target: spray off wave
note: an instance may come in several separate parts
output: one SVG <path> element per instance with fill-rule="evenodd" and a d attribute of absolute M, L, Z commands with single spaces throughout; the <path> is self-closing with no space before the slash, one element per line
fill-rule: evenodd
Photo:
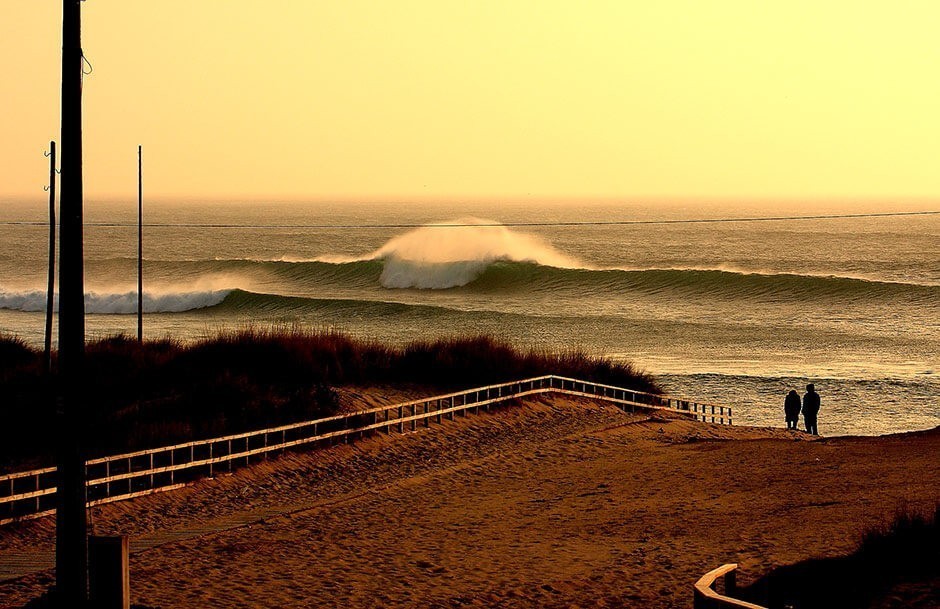
<path fill-rule="evenodd" d="M 559 268 L 585 268 L 582 263 L 557 251 L 545 241 L 535 236 L 513 231 L 490 220 L 474 218 L 461 218 L 450 222 L 422 227 L 393 238 L 365 259 L 383 260 L 384 266 L 379 279 L 383 287 L 391 288 L 445 289 L 467 285 L 478 278 L 494 262 L 524 262 Z"/>
<path fill-rule="evenodd" d="M 252 277 L 264 280 L 274 278 L 312 285 L 326 283 L 345 283 L 349 286 L 365 287 L 376 282 L 383 288 L 447 289 L 464 286 L 475 281 L 495 263 L 521 263 L 561 269 L 588 269 L 583 263 L 558 251 L 540 237 L 514 231 L 490 220 L 474 218 L 460 218 L 452 221 L 424 226 L 392 238 L 374 252 L 356 256 L 327 254 L 312 258 L 285 256 L 263 259 L 172 260 L 148 261 L 151 271 L 159 282 L 172 283 L 179 276 L 204 278 L 219 275 L 226 280 L 225 286 L 251 290 L 256 287 L 248 283 Z M 124 258 L 98 261 L 110 273 L 116 273 L 128 267 L 134 260 Z"/>
<path fill-rule="evenodd" d="M 205 291 L 154 293 L 145 291 L 143 297 L 143 309 L 145 313 L 177 313 L 211 307 L 219 304 L 230 294 L 230 289 Z M 138 299 L 136 291 L 113 293 L 85 292 L 85 312 L 91 314 L 103 314 L 126 315 L 137 313 Z M 41 290 L 26 290 L 20 291 L 0 289 L 0 309 L 29 312 L 43 312 L 46 307 L 46 292 Z M 58 295 L 56 295 L 54 308 L 58 310 Z"/>

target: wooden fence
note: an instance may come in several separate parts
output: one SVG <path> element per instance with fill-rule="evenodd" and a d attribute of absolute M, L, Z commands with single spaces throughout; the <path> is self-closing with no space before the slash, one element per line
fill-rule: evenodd
<path fill-rule="evenodd" d="M 87 498 L 89 506 L 180 488 L 199 478 L 213 475 L 221 469 L 227 471 L 270 453 L 315 443 L 326 443 L 352 439 L 358 434 L 412 430 L 454 417 L 527 396 L 552 393 L 601 399 L 615 404 L 624 411 L 647 410 L 668 410 L 678 412 L 696 420 L 732 425 L 732 408 L 556 376 L 543 376 L 534 378 L 499 384 L 310 421 L 94 459 L 86 461 Z M 55 512 L 56 468 L 50 467 L 0 476 L 0 525 L 50 514 Z"/>
<path fill-rule="evenodd" d="M 729 595 L 736 594 L 737 589 L 736 582 L 736 574 L 737 564 L 726 564 L 703 575 L 695 584 L 693 590 L 694 600 L 693 605 L 694 609 L 767 609 L 762 606 L 733 598 Z M 723 577 L 724 588 L 723 594 L 719 594 L 714 588 L 719 577 Z"/>

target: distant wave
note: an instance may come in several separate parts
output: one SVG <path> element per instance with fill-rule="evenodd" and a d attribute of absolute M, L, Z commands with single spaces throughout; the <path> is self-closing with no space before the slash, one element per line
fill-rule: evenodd
<path fill-rule="evenodd" d="M 201 310 L 218 310 L 250 314 L 268 313 L 283 314 L 306 312 L 329 309 L 333 312 L 345 310 L 363 312 L 376 315 L 385 315 L 408 312 L 428 315 L 441 313 L 448 310 L 444 307 L 387 302 L 380 300 L 305 297 L 253 292 L 240 289 L 153 294 L 144 293 L 144 313 L 178 313 Z M 131 315 L 137 313 L 137 292 L 117 293 L 105 293 L 89 292 L 85 294 L 85 310 L 87 314 Z M 0 309 L 28 312 L 44 312 L 46 305 L 46 292 L 39 290 L 7 290 L 0 288 Z M 58 308 L 58 294 L 54 305 Z"/>
<path fill-rule="evenodd" d="M 940 301 L 940 287 L 878 282 L 838 277 L 821 277 L 785 274 L 772 275 L 737 273 L 725 271 L 659 269 L 625 271 L 619 270 L 563 269 L 530 263 L 497 261 L 489 264 L 477 278 L 454 291 L 472 294 L 512 294 L 516 299 L 532 295 L 539 302 L 546 302 L 545 297 L 556 295 L 570 303 L 580 298 L 644 298 L 689 300 L 703 298 L 746 303 L 764 301 L 799 303 L 818 302 L 902 303 L 928 307 Z M 383 263 L 378 260 L 337 264 L 320 262 L 292 263 L 280 270 L 296 279 L 320 285 L 306 296 L 298 289 L 292 291 L 232 289 L 144 292 L 144 311 L 148 313 L 179 313 L 198 310 L 219 310 L 245 314 L 299 314 L 328 309 L 334 313 L 344 309 L 357 314 L 380 315 L 400 314 L 407 311 L 424 315 L 437 315 L 455 304 L 446 305 L 386 302 L 379 284 Z M 137 311 L 136 291 L 86 292 L 85 305 L 88 314 L 132 315 Z M 33 312 L 45 311 L 45 292 L 41 290 L 12 290 L 0 288 L 0 309 Z M 338 290 L 351 284 L 368 285 L 370 290 Z M 331 281 L 337 289 L 330 291 Z"/>
<path fill-rule="evenodd" d="M 176 313 L 205 308 L 220 304 L 232 290 L 155 293 L 144 292 L 143 307 L 145 313 Z M 89 314 L 136 314 L 138 306 L 138 299 L 136 291 L 116 293 L 85 292 L 85 311 Z M 40 312 L 46 309 L 46 292 L 39 290 L 29 290 L 21 291 L 0 289 L 0 309 L 30 312 Z M 58 298 L 56 297 L 56 309 L 58 306 Z"/>
<path fill-rule="evenodd" d="M 727 268 L 595 268 L 559 251 L 540 238 L 483 219 L 463 218 L 449 222 L 414 229 L 392 238 L 375 251 L 357 256 L 330 255 L 308 260 L 292 259 L 246 260 L 146 261 L 145 272 L 152 285 L 177 285 L 185 281 L 202 288 L 236 287 L 248 291 L 281 294 L 318 294 L 325 290 L 342 290 L 343 295 L 375 295 L 377 288 L 395 289 L 461 290 L 492 293 L 562 293 L 589 296 L 620 296 L 641 295 L 670 297 L 804 301 L 835 299 L 843 301 L 902 301 L 918 304 L 940 301 L 940 285 L 879 281 L 867 278 L 790 273 L 758 272 Z M 187 310 L 219 303 L 228 293 L 223 291 L 201 292 L 176 290 L 174 294 L 153 297 L 148 306 L 164 311 Z M 118 313 L 137 305 L 132 294 L 109 294 L 93 304 L 104 311 L 113 306 Z M 123 278 L 130 270 L 128 258 L 95 261 L 106 276 Z M 24 308 L 22 295 L 12 296 L 8 308 Z M 41 302 L 31 305 L 41 310 Z"/>
<path fill-rule="evenodd" d="M 467 285 L 478 278 L 495 262 L 525 262 L 557 268 L 583 268 L 582 263 L 559 252 L 546 242 L 538 237 L 511 230 L 504 226 L 494 225 L 493 221 L 474 218 L 463 218 L 441 225 L 418 228 L 390 240 L 368 258 L 385 262 L 379 281 L 387 288 L 445 289 Z"/>
<path fill-rule="evenodd" d="M 512 294 L 516 298 L 540 296 L 539 303 L 554 295 L 571 302 L 581 297 L 600 298 L 712 299 L 746 303 L 761 301 L 800 303 L 853 302 L 864 304 L 902 304 L 929 307 L 940 301 L 940 286 L 869 281 L 851 278 L 807 276 L 792 274 L 753 274 L 724 271 L 662 269 L 621 270 L 562 269 L 533 263 L 496 261 L 487 265 L 477 278 L 453 290 L 470 294 Z M 338 306 L 341 301 L 350 306 L 367 306 L 374 313 L 394 313 L 403 307 L 420 306 L 384 302 L 383 291 L 379 286 L 383 263 L 374 261 L 333 264 L 320 262 L 298 263 L 290 268 L 291 274 L 313 280 L 321 287 L 314 294 L 329 294 L 329 280 L 337 280 L 336 289 L 365 284 L 371 286 L 369 290 L 344 289 L 345 299 L 290 296 L 234 289 L 221 305 L 242 310 L 279 311 Z M 440 266 L 439 271 L 451 277 L 463 270 L 458 262 L 453 266 Z"/>
<path fill-rule="evenodd" d="M 333 281 L 346 280 L 352 288 L 362 281 L 375 282 L 386 288 L 446 289 L 463 286 L 475 281 L 495 262 L 523 262 L 558 268 L 585 268 L 583 263 L 558 251 L 539 237 L 515 231 L 485 219 L 461 218 L 453 221 L 417 228 L 392 238 L 375 251 L 359 256 L 326 255 L 310 260 L 286 257 L 264 260 L 220 260 L 206 261 L 148 262 L 148 266 L 164 268 L 156 279 L 172 279 L 173 269 L 184 269 L 188 274 L 201 267 L 214 274 L 265 274 L 297 281 L 316 278 Z M 114 272 L 128 267 L 129 259 L 112 259 L 97 262 L 104 268 Z"/>
<path fill-rule="evenodd" d="M 261 312 L 279 314 L 287 314 L 329 311 L 333 313 L 350 313 L 380 316 L 408 313 L 429 316 L 438 315 L 451 310 L 446 307 L 432 305 L 400 303 L 369 299 L 339 298 L 321 298 L 260 293 L 237 289 L 231 291 L 214 309 L 219 310 L 253 314 Z"/>
<path fill-rule="evenodd" d="M 316 294 L 325 289 L 338 289 L 346 293 L 374 294 L 381 289 L 446 289 L 490 293 L 543 293 L 564 292 L 594 296 L 650 295 L 739 299 L 772 299 L 792 301 L 831 299 L 843 301 L 903 301 L 909 304 L 934 304 L 940 301 L 940 286 L 849 277 L 701 269 L 610 269 L 564 268 L 537 263 L 501 259 L 440 262 L 413 261 L 391 258 L 341 262 L 277 262 L 213 261 L 152 263 L 151 280 L 174 285 L 174 278 L 185 277 L 189 280 L 224 278 L 218 281 L 207 281 L 211 287 L 227 287 L 286 294 Z M 25 293 L 0 293 L 0 308 L 20 308 Z M 42 310 L 44 299 L 43 292 L 33 292 L 36 310 Z M 171 290 L 188 294 L 222 294 L 224 290 L 205 291 Z"/>

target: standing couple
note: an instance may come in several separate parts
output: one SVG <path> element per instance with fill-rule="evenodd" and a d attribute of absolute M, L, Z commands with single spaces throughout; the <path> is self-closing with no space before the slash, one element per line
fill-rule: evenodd
<path fill-rule="evenodd" d="M 818 435 L 817 424 L 817 417 L 820 407 L 820 397 L 812 383 L 806 386 L 807 391 L 802 400 L 802 411 L 806 428 L 806 431 L 814 435 Z M 801 403 L 800 398 L 795 390 L 791 390 L 785 400 L 785 411 L 787 426 L 788 429 L 797 429 L 797 425 L 801 408 Z"/>

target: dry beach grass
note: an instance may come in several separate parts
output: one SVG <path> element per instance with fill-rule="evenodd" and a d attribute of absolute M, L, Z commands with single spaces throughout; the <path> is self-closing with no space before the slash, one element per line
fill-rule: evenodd
<path fill-rule="evenodd" d="M 84 375 L 87 389 L 81 409 L 86 451 L 90 458 L 242 432 L 332 415 L 344 405 L 336 392 L 365 383 L 406 390 L 419 388 L 426 395 L 550 374 L 555 374 L 659 393 L 655 379 L 628 363 L 573 350 L 563 351 L 525 350 L 489 336 L 458 337 L 416 342 L 397 347 L 375 341 L 359 340 L 338 332 L 272 328 L 249 328 L 187 343 L 171 339 L 138 341 L 121 335 L 90 342 L 86 348 Z M 0 335 L 0 428 L 0 472 L 20 471 L 53 463 L 55 435 L 50 432 L 50 420 L 54 419 L 54 400 L 41 361 L 41 353 L 20 340 Z"/>

